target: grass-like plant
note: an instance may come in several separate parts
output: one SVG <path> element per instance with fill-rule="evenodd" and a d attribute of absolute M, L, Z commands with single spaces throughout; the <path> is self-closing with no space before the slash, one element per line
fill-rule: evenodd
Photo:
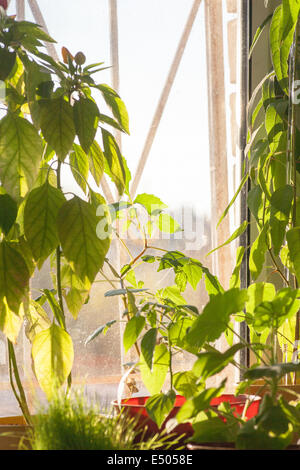
<path fill-rule="evenodd" d="M 111 413 L 104 414 L 97 403 L 88 401 L 82 393 L 77 391 L 70 395 L 59 393 L 45 406 L 41 406 L 39 412 L 35 415 L 32 429 L 29 440 L 31 450 L 38 450 L 143 450 L 179 447 L 179 438 L 170 436 L 165 433 L 155 435 L 148 439 L 144 439 L 146 429 L 138 428 L 136 420 L 123 413 L 115 415 Z M 20 448 L 25 448 L 24 443 Z"/>

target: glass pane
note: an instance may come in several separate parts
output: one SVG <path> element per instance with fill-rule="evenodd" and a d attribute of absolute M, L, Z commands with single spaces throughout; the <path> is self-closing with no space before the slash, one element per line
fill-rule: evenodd
<path fill-rule="evenodd" d="M 212 257 L 204 257 L 211 248 L 211 188 L 206 49 L 204 6 L 202 2 L 192 27 L 154 139 L 135 194 L 148 193 L 158 196 L 169 208 L 170 213 L 181 225 L 184 230 L 171 235 L 160 236 L 154 231 L 150 244 L 166 250 L 179 250 L 197 259 L 212 270 Z M 193 4 L 192 0 L 123 0 L 118 3 L 118 34 L 120 94 L 128 109 L 130 121 L 130 136 L 122 136 L 122 150 L 134 180 L 141 156 L 170 71 L 175 54 Z M 73 373 L 73 383 L 85 383 L 90 393 L 97 393 L 104 402 L 114 400 L 122 371 L 122 364 L 136 359 L 134 353 L 124 356 L 121 340 L 122 324 L 117 323 L 102 335 L 86 345 L 86 340 L 95 329 L 109 321 L 122 318 L 123 308 L 116 297 L 106 298 L 103 294 L 112 287 L 99 276 L 92 289 L 88 303 L 84 305 L 76 320 L 68 313 L 68 326 L 74 342 L 75 358 Z M 39 0 L 38 3 L 51 36 L 57 40 L 57 53 L 61 59 L 61 47 L 65 45 L 73 54 L 82 50 L 87 58 L 87 63 L 102 62 L 107 66 L 111 65 L 110 9 L 108 0 L 89 0 L 85 2 L 78 0 L 63 0 L 53 3 L 46 0 Z M 144 263 L 136 271 L 137 278 L 145 283 L 146 287 L 156 289 L 174 284 L 174 274 L 167 271 L 155 272 L 152 266 Z M 9 401 L 1 400 L 0 414 L 7 414 L 8 407 L 18 413 L 13 397 L 9 391 L 6 348 L 3 335 L 0 335 L 0 370 L 2 387 Z M 18 360 L 29 383 L 35 383 L 31 371 L 30 348 L 23 332 L 18 345 Z M 32 296 L 38 296 L 38 288 L 52 288 L 49 264 L 35 274 L 32 284 Z M 187 304 L 195 304 L 200 310 L 208 299 L 203 286 L 199 284 L 196 291 L 189 287 L 184 295 Z M 115 239 L 108 255 L 115 267 L 128 263 L 128 253 Z M 134 257 L 143 249 L 142 238 L 132 229 L 123 237 Z M 70 176 L 69 166 L 65 165 L 63 172 L 64 189 L 85 196 Z M 98 81 L 112 85 L 112 70 L 108 69 L 94 76 Z M 178 366 L 189 363 L 189 356 L 181 356 L 176 359 Z M 26 2 L 26 19 L 35 21 L 31 11 Z M 115 188 L 108 182 L 111 191 L 115 194 Z M 15 8 L 13 1 L 9 9 L 13 12 Z M 157 254 L 158 250 L 152 249 L 149 253 Z"/>

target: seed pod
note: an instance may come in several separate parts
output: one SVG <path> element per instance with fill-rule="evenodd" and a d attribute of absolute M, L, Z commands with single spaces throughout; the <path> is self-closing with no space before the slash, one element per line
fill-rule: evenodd
<path fill-rule="evenodd" d="M 77 65 L 83 65 L 85 63 L 86 59 L 85 55 L 81 52 L 78 52 L 75 56 L 75 61 Z"/>

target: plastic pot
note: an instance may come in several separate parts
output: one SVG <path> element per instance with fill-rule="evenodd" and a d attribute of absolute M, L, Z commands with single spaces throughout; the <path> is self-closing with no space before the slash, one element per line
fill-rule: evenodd
<path fill-rule="evenodd" d="M 114 407 L 119 411 L 124 410 L 132 417 L 136 418 L 139 427 L 144 428 L 146 425 L 148 429 L 144 437 L 148 437 L 158 432 L 159 430 L 156 424 L 149 416 L 145 406 L 149 396 L 141 396 L 139 397 L 134 397 L 121 400 L 121 405 L 120 408 L 117 401 L 113 402 Z M 261 397 L 256 396 L 244 395 L 223 394 L 223 395 L 212 399 L 210 403 L 211 406 L 217 408 L 223 402 L 229 402 L 236 416 L 241 416 L 243 413 L 245 405 L 248 399 L 250 400 L 250 404 L 247 409 L 245 415 L 248 420 L 258 414 Z M 169 419 L 174 418 L 181 407 L 185 403 L 186 398 L 177 394 L 174 406 L 172 410 L 162 425 L 161 430 L 165 428 L 166 423 Z M 171 432 L 179 435 L 183 434 L 187 437 L 191 437 L 194 433 L 191 423 L 181 423 Z"/>

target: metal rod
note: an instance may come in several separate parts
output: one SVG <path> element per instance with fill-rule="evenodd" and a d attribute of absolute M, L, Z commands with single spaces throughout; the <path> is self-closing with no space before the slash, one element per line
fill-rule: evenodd
<path fill-rule="evenodd" d="M 223 10 L 222 0 L 205 0 L 205 15 L 207 62 L 208 104 L 210 158 L 211 182 L 211 205 L 212 243 L 214 247 L 218 246 L 225 242 L 229 237 L 230 233 L 230 226 L 228 216 L 224 219 L 217 229 L 217 224 L 229 202 L 228 189 L 227 138 L 226 113 L 225 82 L 223 40 Z M 229 279 L 232 271 L 231 260 L 231 250 L 229 246 L 225 246 L 217 251 L 213 260 L 213 267 L 220 280 L 221 284 L 226 288 L 229 283 Z"/>
<path fill-rule="evenodd" d="M 202 0 L 195 0 L 189 15 L 173 61 L 164 87 L 156 110 L 146 140 L 131 187 L 130 191 L 132 199 L 134 197 L 150 152 L 158 127 L 160 122 L 177 72 L 187 43 Z"/>

